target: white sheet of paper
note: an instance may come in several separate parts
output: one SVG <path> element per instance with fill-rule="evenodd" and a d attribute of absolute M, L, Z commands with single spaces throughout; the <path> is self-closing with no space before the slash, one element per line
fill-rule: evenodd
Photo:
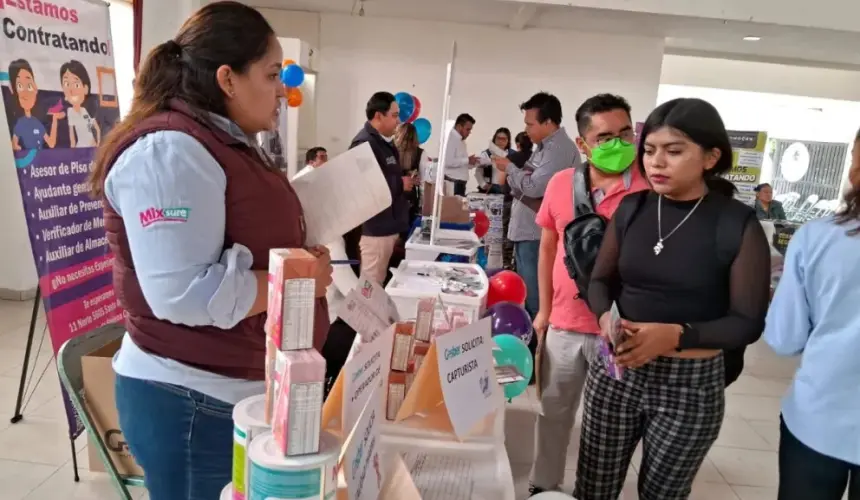
<path fill-rule="evenodd" d="M 493 155 L 501 157 L 507 157 L 508 152 L 507 151 L 502 149 L 497 146 L 492 142 L 490 142 L 488 149 Z"/>
<path fill-rule="evenodd" d="M 450 421 L 458 438 L 464 439 L 475 426 L 479 422 L 498 407 L 500 394 L 496 380 L 492 349 L 494 344 L 491 338 L 491 319 L 487 318 L 459 329 L 435 338 L 441 386 Z"/>
<path fill-rule="evenodd" d="M 474 500 L 475 478 L 472 462 L 464 458 L 442 455 L 432 455 L 420 452 L 404 453 L 403 460 L 423 500 Z"/>
<path fill-rule="evenodd" d="M 322 167 L 314 169 L 299 177 L 293 179 L 292 184 L 301 202 L 307 229 L 307 245 L 311 246 L 327 244 L 341 237 L 349 231 L 391 206 L 392 200 L 389 188 L 380 166 L 368 144 L 363 144 L 331 159 Z"/>
<path fill-rule="evenodd" d="M 390 362 L 393 347 L 395 326 L 393 325 L 370 342 L 361 342 L 357 339 L 353 352 L 343 368 L 344 381 L 342 427 L 348 432 L 355 426 L 374 388 L 381 385 L 386 379 L 389 372 Z"/>
<path fill-rule="evenodd" d="M 386 482 L 386 472 L 380 452 L 381 445 L 380 436 L 381 424 L 385 417 L 382 394 L 382 387 L 378 386 L 372 391 L 357 423 L 347 440 L 342 456 L 345 481 L 346 479 L 349 500 L 378 500 L 383 486 Z"/>
<path fill-rule="evenodd" d="M 368 342 L 390 326 L 393 322 L 400 321 L 396 306 L 391 298 L 385 291 L 383 287 L 373 281 L 362 277 L 359 281 L 358 286 L 348 293 L 337 311 L 338 317 L 355 330 L 364 340 Z"/>

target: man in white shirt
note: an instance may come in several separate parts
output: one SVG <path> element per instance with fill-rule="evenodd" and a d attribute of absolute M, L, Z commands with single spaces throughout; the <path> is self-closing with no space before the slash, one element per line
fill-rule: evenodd
<path fill-rule="evenodd" d="M 474 155 L 469 156 L 465 143 L 470 134 L 475 123 L 475 119 L 471 115 L 464 113 L 458 116 L 448 138 L 448 146 L 445 154 L 444 163 L 445 180 L 453 183 L 455 196 L 466 196 L 466 186 L 469 175 L 469 169 L 478 164 L 479 159 Z"/>

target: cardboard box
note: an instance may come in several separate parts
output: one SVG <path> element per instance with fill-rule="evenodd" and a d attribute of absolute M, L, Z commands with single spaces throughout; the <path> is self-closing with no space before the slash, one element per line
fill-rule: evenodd
<path fill-rule="evenodd" d="M 271 286 L 268 303 L 266 329 L 268 335 L 279 350 L 297 350 L 313 348 L 315 294 L 316 289 L 315 282 L 317 258 L 305 249 L 272 249 L 269 258 L 269 279 Z"/>
<path fill-rule="evenodd" d="M 395 324 L 394 340 L 392 351 L 392 355 L 390 364 L 391 370 L 404 372 L 408 369 L 408 364 L 412 354 L 412 348 L 414 328 L 414 323 L 408 322 L 399 322 Z"/>
<path fill-rule="evenodd" d="M 469 208 L 469 203 L 467 199 L 459 196 L 442 196 L 440 199 L 441 205 L 440 220 L 445 223 L 468 224 L 471 222 Z M 423 197 L 422 212 L 422 216 L 432 216 L 433 212 L 435 185 L 431 183 L 425 183 L 424 192 L 427 194 Z"/>
<path fill-rule="evenodd" d="M 387 386 L 386 411 L 386 418 L 391 421 L 395 420 L 397 414 L 405 399 L 407 391 L 407 374 L 404 372 L 398 372 L 392 371 L 389 375 Z"/>
<path fill-rule="evenodd" d="M 117 470 L 121 475 L 142 476 L 144 472 L 131 455 L 120 428 L 115 396 L 115 373 L 112 367 L 113 356 L 119 349 L 122 341 L 118 340 L 99 349 L 82 358 L 82 370 L 86 403 L 89 412 Z M 90 471 L 106 472 L 106 469 L 98 453 L 97 448 L 90 437 L 90 443 L 88 447 L 89 467 Z"/>
<path fill-rule="evenodd" d="M 319 452 L 322 419 L 323 393 L 326 363 L 323 357 L 314 349 L 277 352 L 276 356 L 277 374 L 279 383 L 277 400 L 272 420 L 272 431 L 279 450 L 286 456 L 311 454 Z"/>

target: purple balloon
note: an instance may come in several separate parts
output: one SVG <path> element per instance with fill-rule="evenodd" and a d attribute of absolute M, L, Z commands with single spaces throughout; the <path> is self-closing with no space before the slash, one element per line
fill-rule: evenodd
<path fill-rule="evenodd" d="M 532 319 L 524 308 L 517 304 L 510 302 L 500 302 L 488 309 L 484 317 L 489 317 L 492 319 L 491 324 L 492 335 L 509 334 L 521 339 L 528 344 L 531 338 L 533 332 L 532 325 Z"/>

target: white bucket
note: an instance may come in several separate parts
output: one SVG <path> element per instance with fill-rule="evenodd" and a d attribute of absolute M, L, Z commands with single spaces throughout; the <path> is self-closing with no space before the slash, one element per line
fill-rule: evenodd
<path fill-rule="evenodd" d="M 232 483 L 225 486 L 220 495 L 219 500 L 233 500 L 233 496 Z"/>
<path fill-rule="evenodd" d="M 266 500 L 274 497 L 280 500 L 332 500 L 336 497 L 337 489 L 338 460 L 341 446 L 340 440 L 328 432 L 321 432 L 319 454 L 285 457 L 280 452 L 273 436 L 269 431 L 256 437 L 252 442 L 248 450 L 248 456 L 251 462 L 250 469 L 250 486 L 248 496 L 248 500 Z"/>
<path fill-rule="evenodd" d="M 269 430 L 269 426 L 265 423 L 265 394 L 246 398 L 234 406 L 233 415 L 234 428 L 233 467 L 232 484 L 236 486 L 232 496 L 232 500 L 246 500 L 249 489 L 249 476 L 250 464 L 247 451 L 250 444 L 255 437 Z"/>

